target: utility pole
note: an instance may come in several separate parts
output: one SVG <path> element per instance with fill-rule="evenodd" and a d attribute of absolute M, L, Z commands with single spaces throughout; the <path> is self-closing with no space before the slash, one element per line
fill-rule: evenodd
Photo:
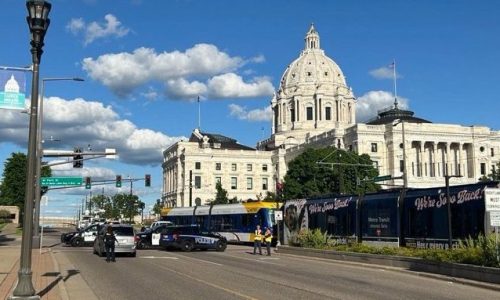
<path fill-rule="evenodd" d="M 447 204 L 448 227 L 448 244 L 449 250 L 452 250 L 452 218 L 451 205 L 451 201 L 449 183 L 450 178 L 457 177 L 463 177 L 460 175 L 448 175 L 448 166 L 446 166 L 446 174 L 444 175 L 445 179 L 446 192 Z"/>
<path fill-rule="evenodd" d="M 189 173 L 189 207 L 192 207 L 192 170 L 190 170 Z"/>

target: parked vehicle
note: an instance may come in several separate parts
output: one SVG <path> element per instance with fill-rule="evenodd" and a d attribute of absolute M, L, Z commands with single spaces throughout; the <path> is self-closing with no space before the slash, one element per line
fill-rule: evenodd
<path fill-rule="evenodd" d="M 61 236 L 61 242 L 74 247 L 88 246 L 93 244 L 100 226 L 99 224 L 92 224 L 80 230 L 67 233 L 63 233 Z"/>
<path fill-rule="evenodd" d="M 160 237 L 161 233 L 165 228 L 169 226 L 173 226 L 171 222 L 162 222 L 155 226 L 142 231 L 136 235 L 136 248 L 141 249 L 150 248 L 159 246 Z"/>
<path fill-rule="evenodd" d="M 127 224 L 107 224 L 102 226 L 94 242 L 93 253 L 102 256 L 106 255 L 104 239 L 104 236 L 109 226 L 113 227 L 113 232 L 116 237 L 115 249 L 115 253 L 124 253 L 134 257 L 136 256 L 135 234 L 132 226 Z"/>
<path fill-rule="evenodd" d="M 227 239 L 218 233 L 201 232 L 199 226 L 195 225 L 185 225 L 183 226 L 168 226 L 162 229 L 159 244 L 166 249 L 173 248 L 181 249 L 183 251 L 191 251 L 194 249 L 213 249 L 217 251 L 224 251 L 227 246 Z"/>
<path fill-rule="evenodd" d="M 228 242 L 246 243 L 253 242 L 253 235 L 256 225 L 260 225 L 263 228 L 267 227 L 272 228 L 273 233 L 277 233 L 276 223 L 274 217 L 274 212 L 278 209 L 276 203 L 258 201 L 260 202 L 251 202 L 232 204 L 175 208 L 163 208 L 161 212 L 161 220 L 170 221 L 177 225 L 184 225 L 197 224 L 202 231 L 213 232 L 217 232 L 226 238 Z M 273 237 L 274 244 L 277 237 Z"/>
<path fill-rule="evenodd" d="M 160 225 L 172 225 L 174 224 L 170 221 L 157 221 L 153 222 L 149 228 L 152 229 Z"/>

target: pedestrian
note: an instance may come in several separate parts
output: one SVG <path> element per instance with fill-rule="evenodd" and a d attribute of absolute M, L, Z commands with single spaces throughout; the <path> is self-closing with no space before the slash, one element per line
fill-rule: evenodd
<path fill-rule="evenodd" d="M 257 247 L 259 250 L 259 254 L 262 255 L 261 240 L 262 242 L 262 230 L 260 229 L 260 225 L 257 225 L 254 234 L 254 249 L 253 253 L 255 256 Z"/>
<path fill-rule="evenodd" d="M 266 245 L 267 255 L 267 256 L 271 256 L 271 249 L 272 237 L 272 233 L 269 227 L 266 227 L 266 229 L 264 235 L 264 241 Z"/>
<path fill-rule="evenodd" d="M 110 261 L 115 262 L 115 242 L 118 243 L 118 242 L 115 235 L 114 235 L 112 226 L 108 226 L 107 229 L 106 233 L 104 236 L 104 241 L 106 253 L 106 260 L 109 264 Z"/>

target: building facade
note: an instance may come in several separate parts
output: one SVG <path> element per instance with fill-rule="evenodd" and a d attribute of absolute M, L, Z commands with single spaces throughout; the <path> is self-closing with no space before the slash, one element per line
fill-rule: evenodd
<path fill-rule="evenodd" d="M 234 196 L 241 200 L 250 199 L 267 191 L 275 192 L 276 183 L 281 182 L 286 174 L 288 163 L 309 147 L 325 147 L 330 146 L 369 155 L 381 175 L 389 175 L 394 178 L 381 183 L 383 187 L 403 186 L 403 170 L 406 168 L 408 187 L 423 188 L 445 185 L 445 175 L 460 175 L 449 182 L 453 185 L 474 183 L 484 176 L 488 176 L 500 161 L 500 132 L 484 126 L 466 126 L 451 124 L 437 124 L 415 116 L 412 111 L 400 109 L 396 98 L 394 106 L 382 111 L 372 120 L 366 123 L 356 123 L 356 100 L 340 68 L 320 47 L 320 36 L 312 25 L 305 37 L 305 46 L 298 58 L 287 67 L 281 79 L 279 88 L 271 100 L 273 115 L 271 137 L 257 143 L 256 149 L 244 146 L 236 149 L 220 147 L 217 136 L 194 131 L 189 142 L 179 142 L 164 151 L 163 176 L 163 199 L 166 205 L 183 206 L 196 205 L 195 200 L 188 202 L 189 175 L 191 171 L 196 188 L 196 196 L 203 205 L 215 197 L 215 181 L 221 180 L 223 186 L 229 193 L 230 197 Z M 232 190 L 235 179 L 237 183 L 236 189 Z M 264 177 L 268 185 L 264 190 Z"/>

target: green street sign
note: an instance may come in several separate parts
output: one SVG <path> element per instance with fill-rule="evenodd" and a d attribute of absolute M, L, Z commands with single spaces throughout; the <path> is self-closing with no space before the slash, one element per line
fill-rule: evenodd
<path fill-rule="evenodd" d="M 382 181 L 391 180 L 391 175 L 387 175 L 383 176 L 379 176 L 374 178 L 373 181 L 376 182 Z"/>
<path fill-rule="evenodd" d="M 41 181 L 40 179 L 41 186 L 80 186 L 84 183 L 82 177 L 41 177 Z"/>

